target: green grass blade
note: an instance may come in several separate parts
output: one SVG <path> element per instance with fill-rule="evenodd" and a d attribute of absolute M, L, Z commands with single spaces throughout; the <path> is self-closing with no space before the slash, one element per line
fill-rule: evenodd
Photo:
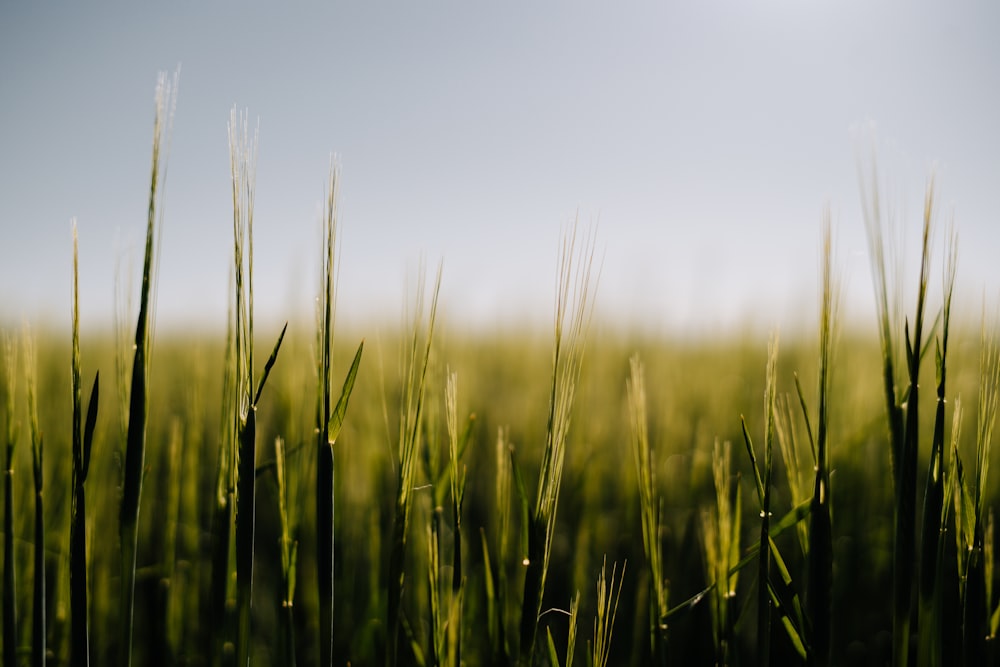
<path fill-rule="evenodd" d="M 548 659 L 550 667 L 561 667 L 551 630 L 551 628 L 546 628 L 547 638 Z"/>
<path fill-rule="evenodd" d="M 358 347 L 349 370 L 345 378 L 338 401 L 330 417 L 328 429 L 328 437 L 331 444 L 335 443 L 338 437 L 344 421 L 361 362 L 364 344 L 363 339 Z"/>
<path fill-rule="evenodd" d="M 256 406 L 259 402 L 262 392 L 270 373 L 275 363 L 289 323 L 286 322 L 283 327 L 268 359 L 265 365 L 264 370 L 260 378 L 254 397 L 252 405 Z"/>

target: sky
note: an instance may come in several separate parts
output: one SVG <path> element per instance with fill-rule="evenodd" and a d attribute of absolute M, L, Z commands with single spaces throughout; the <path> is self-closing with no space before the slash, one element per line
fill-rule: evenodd
<path fill-rule="evenodd" d="M 232 250 L 232 209 L 227 126 L 233 108 L 246 111 L 259 132 L 255 219 L 255 293 L 258 317 L 277 322 L 309 314 L 318 280 L 319 218 L 332 153 L 341 165 L 338 322 L 400 321 L 420 267 L 443 265 L 441 312 L 451 322 L 488 330 L 551 321 L 560 234 L 574 222 L 594 231 L 601 273 L 596 306 L 600 319 L 656 331 L 697 332 L 792 326 L 816 320 L 823 211 L 831 210 L 845 315 L 876 326 L 859 190 L 859 170 L 870 170 L 875 153 L 884 200 L 892 205 L 910 260 L 906 283 L 913 283 L 924 190 L 931 173 L 937 186 L 937 258 L 946 224 L 953 216 L 959 228 L 958 296 L 976 317 L 983 299 L 1000 297 L 1000 39 L 1000 6 L 995 3 L 799 2 L 370 2 L 13 2 L 0 5 L 0 320 L 69 325 L 72 245 L 70 219 L 78 221 L 82 320 L 91 329 L 111 328 L 118 266 L 137 285 L 145 229 L 156 75 L 181 69 L 166 181 L 156 327 L 221 329 L 225 324 Z M 932 299 L 940 300 L 940 267 L 932 272 Z"/>

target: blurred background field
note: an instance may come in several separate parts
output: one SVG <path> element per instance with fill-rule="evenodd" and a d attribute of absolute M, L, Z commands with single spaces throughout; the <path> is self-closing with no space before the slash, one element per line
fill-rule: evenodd
<path fill-rule="evenodd" d="M 595 322 L 588 342 L 569 441 L 545 607 L 566 609 L 574 592 L 581 591 L 581 619 L 593 617 L 595 583 L 603 559 L 628 564 L 612 647 L 612 664 L 644 664 L 648 658 L 646 578 L 625 388 L 630 356 L 639 354 L 645 366 L 657 484 L 664 510 L 664 564 L 674 605 L 708 586 L 701 543 L 701 514 L 713 505 L 712 452 L 715 440 L 732 441 L 734 467 L 745 512 L 743 550 L 754 542 L 753 478 L 742 442 L 739 417 L 745 414 L 751 433 L 761 439 L 767 339 L 757 335 L 726 335 L 698 341 L 631 335 Z M 147 462 L 138 561 L 136 658 L 140 664 L 204 664 L 220 620 L 208 615 L 210 512 L 216 490 L 224 341 L 210 336 L 157 336 L 152 360 Z M 861 330 L 842 331 L 836 350 L 830 425 L 834 551 L 834 663 L 882 664 L 889 656 L 893 500 L 877 341 Z M 552 336 L 543 332 L 473 334 L 443 325 L 434 344 L 426 410 L 424 465 L 439 466 L 444 447 L 444 373 L 457 372 L 459 414 L 476 414 L 464 460 L 469 467 L 466 512 L 466 655 L 471 665 L 489 658 L 482 625 L 484 576 L 479 531 L 491 537 L 496 529 L 496 442 L 498 429 L 506 429 L 530 491 L 534 486 L 545 437 Z M 345 371 L 355 344 L 364 336 L 366 353 L 343 432 L 336 446 L 336 664 L 374 664 L 383 657 L 387 554 L 395 480 L 393 462 L 400 401 L 400 331 L 365 331 L 345 323 L 339 335 L 334 368 Z M 280 435 L 290 447 L 293 470 L 309 470 L 315 408 L 311 324 L 294 322 L 263 399 L 258 425 L 258 516 L 254 600 L 254 647 L 257 664 L 277 664 L 280 563 L 273 441 Z M 93 458 L 88 522 L 94 655 L 112 655 L 117 638 L 118 564 L 117 523 L 122 441 L 113 383 L 114 341 L 94 335 L 81 341 L 85 378 L 100 369 L 104 386 Z M 65 336 L 38 332 L 40 419 L 45 434 L 51 651 L 57 665 L 67 662 L 67 561 L 70 461 L 69 346 Z M 292 496 L 302 512 L 295 614 L 301 664 L 312 664 L 316 629 L 311 484 L 304 474 Z M 406 604 L 415 635 L 425 640 L 427 632 L 424 531 L 435 495 L 426 467 L 419 472 Z M 707 600 L 670 623 L 670 654 L 677 663 L 708 664 L 714 659 Z M 816 382 L 818 347 L 812 336 L 802 333 L 780 340 L 778 389 L 796 406 L 793 371 L 809 392 Z M 951 387 L 971 405 L 978 388 L 979 327 L 965 326 L 954 331 Z M 18 448 L 16 506 L 30 508 L 30 448 Z M 18 511 L 16 551 L 22 567 L 30 566 L 31 511 Z M 782 464 L 775 462 L 774 513 L 779 517 L 793 507 Z M 753 613 L 745 613 L 737 624 L 741 655 L 753 656 Z M 803 571 L 791 530 L 778 539 L 792 572 Z M 517 593 L 523 548 L 514 540 L 506 557 Z M 752 597 L 753 575 L 747 570 L 736 589 L 741 609 Z M 566 618 L 553 612 L 542 619 L 564 637 Z M 775 655 L 792 660 L 791 647 L 775 639 Z M 20 587 L 21 609 L 30 609 L 30 587 Z M 589 621 L 580 626 L 580 637 L 590 639 Z"/>

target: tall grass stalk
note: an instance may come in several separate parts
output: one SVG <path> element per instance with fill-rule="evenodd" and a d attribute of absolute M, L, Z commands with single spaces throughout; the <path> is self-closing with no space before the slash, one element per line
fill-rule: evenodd
<path fill-rule="evenodd" d="M 323 221 L 321 252 L 321 286 L 317 317 L 317 373 L 318 383 L 316 421 L 317 438 L 316 505 L 317 574 L 319 588 L 320 652 L 320 665 L 327 667 L 332 666 L 334 631 L 334 451 L 328 433 L 331 405 L 331 363 L 335 306 L 334 266 L 336 239 L 338 170 L 331 164 Z"/>
<path fill-rule="evenodd" d="M 220 423 L 215 502 L 211 522 L 211 571 L 209 597 L 209 605 L 212 615 L 221 625 L 221 631 L 207 634 L 209 640 L 205 654 L 212 656 L 212 664 L 218 667 L 223 664 L 227 643 L 232 637 L 227 601 L 230 595 L 232 542 L 235 513 L 237 437 L 236 422 L 233 416 L 237 402 L 236 394 L 237 372 L 235 352 L 236 310 L 234 298 L 235 276 L 232 272 L 230 278 L 229 303 L 222 384 L 222 397 L 223 413 Z"/>
<path fill-rule="evenodd" d="M 704 510 L 702 514 L 703 545 L 706 567 L 710 580 L 714 585 L 711 589 L 712 635 L 716 653 L 715 659 L 716 665 L 730 665 L 734 649 L 734 629 L 737 611 L 735 601 L 738 572 L 741 566 L 740 555 L 741 505 L 738 485 L 731 480 L 731 447 L 728 441 L 722 444 L 716 441 L 714 446 L 712 462 L 715 502 L 714 510 Z"/>
<path fill-rule="evenodd" d="M 942 591 L 940 585 L 940 576 L 944 566 L 943 542 L 940 537 L 944 531 L 946 459 L 945 439 L 947 362 L 951 307 L 957 268 L 957 234 L 953 224 L 947 239 L 943 286 L 944 296 L 940 334 L 936 339 L 936 367 L 937 390 L 934 425 L 924 498 L 921 535 L 919 610 L 918 624 L 920 628 L 918 661 L 922 665 L 938 665 L 943 663 L 942 646 Z"/>
<path fill-rule="evenodd" d="M 530 521 L 528 540 L 528 560 L 525 575 L 520 627 L 520 664 L 529 665 L 534 650 L 537 626 L 541 611 L 553 537 L 567 441 L 575 395 L 584 353 L 586 335 L 593 309 L 592 291 L 596 288 L 597 277 L 593 274 L 594 238 L 588 235 L 578 246 L 578 229 L 575 224 L 564 236 L 560 253 L 555 308 L 555 327 L 552 374 L 546 439 L 534 508 Z"/>
<path fill-rule="evenodd" d="M 256 509 L 255 498 L 256 463 L 256 414 L 261 394 L 278 355 L 287 327 L 287 322 L 280 333 L 254 389 L 253 266 L 253 227 L 258 131 L 251 138 L 246 114 L 238 115 L 235 109 L 231 113 L 229 130 L 233 201 L 234 257 L 234 313 L 233 350 L 236 370 L 234 400 L 231 413 L 237 438 L 235 548 L 238 623 L 236 646 L 237 664 L 243 666 L 250 663 L 252 629 L 251 624 Z"/>
<path fill-rule="evenodd" d="M 507 559 L 510 527 L 513 455 L 513 447 L 510 443 L 507 428 L 499 427 L 497 433 L 494 450 L 495 456 L 495 482 L 494 499 L 496 506 L 497 525 L 494 558 L 491 563 L 488 541 L 484 530 L 480 530 L 484 558 L 487 611 L 487 620 L 493 664 L 510 664 L 510 650 L 506 631 L 507 593 Z"/>
<path fill-rule="evenodd" d="M 250 633 L 255 515 L 255 499 L 256 417 L 251 393 L 254 373 L 253 292 L 253 218 L 258 130 L 250 137 L 247 114 L 238 114 L 233 108 L 229 125 L 229 142 L 232 180 L 234 249 L 233 278 L 235 307 L 233 349 L 235 364 L 235 390 L 229 414 L 234 421 L 233 428 L 236 438 L 235 548 L 237 589 L 237 633 L 235 645 L 237 665 L 248 665 L 250 658 Z"/>
<path fill-rule="evenodd" d="M 291 521 L 288 503 L 288 489 L 286 447 L 282 438 L 277 436 L 274 443 L 275 451 L 275 474 L 277 486 L 278 506 L 281 535 L 280 540 L 280 553 L 282 574 L 281 589 L 281 634 L 280 639 L 282 664 L 294 667 L 296 659 L 293 609 L 297 568 L 297 543 L 292 536 Z"/>
<path fill-rule="evenodd" d="M 800 439 L 794 422 L 790 396 L 786 392 L 776 397 L 775 432 L 785 470 L 793 508 L 805 501 L 812 502 L 804 493 L 809 481 L 805 479 L 806 471 L 811 472 L 815 469 L 815 448 L 810 449 L 813 467 L 809 468 L 800 461 L 799 445 Z M 800 522 L 795 525 L 802 555 L 808 555 L 808 522 Z"/>
<path fill-rule="evenodd" d="M 771 505 L 772 452 L 774 443 L 777 388 L 776 369 L 778 346 L 778 336 L 773 334 L 769 343 L 766 376 L 764 408 L 765 438 L 763 475 L 758 465 L 755 452 L 745 421 L 742 419 L 744 439 L 753 469 L 760 510 L 760 523 L 758 547 L 757 641 L 757 665 L 770 665 L 770 645 L 773 602 L 772 597 L 771 570 L 772 552 L 770 532 Z"/>
<path fill-rule="evenodd" d="M 820 346 L 817 424 L 816 431 L 816 470 L 810 516 L 807 597 L 807 609 L 812 629 L 811 642 L 813 664 L 824 666 L 830 664 L 831 652 L 833 549 L 830 500 L 830 460 L 828 444 L 829 404 L 834 341 L 838 310 L 839 288 L 833 274 L 832 234 L 829 207 L 824 216 L 820 326 Z"/>
<path fill-rule="evenodd" d="M 43 467 L 43 439 L 38 417 L 37 390 L 37 366 L 34 341 L 26 325 L 22 339 L 27 397 L 29 429 L 32 449 L 32 466 L 35 497 L 34 518 L 34 553 L 33 610 L 32 643 L 32 667 L 43 667 L 46 663 L 46 604 L 45 533 Z"/>
<path fill-rule="evenodd" d="M 386 663 L 391 667 L 398 663 L 400 634 L 402 629 L 402 604 L 405 587 L 405 569 L 406 543 L 418 464 L 427 371 L 430 360 L 442 271 L 439 266 L 432 296 L 426 328 L 423 323 L 424 299 L 424 277 L 422 272 L 418 280 L 416 303 L 410 341 L 404 360 L 403 389 L 397 457 L 397 487 L 389 562 L 387 610 L 387 640 Z"/>
<path fill-rule="evenodd" d="M 132 656 L 134 596 L 139 513 L 145 460 L 148 380 L 156 277 L 158 272 L 159 234 L 163 218 L 162 191 L 165 183 L 167 155 L 176 99 L 178 75 L 170 81 L 161 73 L 156 90 L 151 173 L 142 281 L 134 344 L 134 353 L 129 400 L 122 499 L 120 513 L 121 557 L 121 593 L 120 620 L 121 636 L 119 665 L 131 665 Z"/>
<path fill-rule="evenodd" d="M 449 475 L 452 504 L 452 528 L 453 538 L 452 577 L 447 618 L 446 649 L 446 664 L 457 667 L 462 663 L 462 625 L 465 578 L 463 566 L 462 529 L 462 517 L 466 486 L 466 468 L 461 462 L 461 457 L 470 437 L 474 416 L 470 417 L 467 427 L 463 433 L 459 432 L 458 410 L 457 406 L 458 382 L 457 373 L 450 372 L 447 377 L 445 402 L 449 449 Z"/>
<path fill-rule="evenodd" d="M 908 319 L 904 327 L 906 387 L 901 395 L 897 389 L 895 364 L 897 357 L 893 336 L 893 309 L 890 305 L 888 271 L 877 179 L 873 176 L 873 186 L 870 193 L 862 177 L 861 181 L 862 201 L 879 316 L 879 331 L 883 368 L 883 382 L 889 427 L 891 456 L 894 480 L 893 601 L 893 666 L 904 667 L 908 664 L 914 577 L 916 570 L 916 470 L 919 439 L 919 375 L 923 349 L 923 325 L 930 259 L 930 242 L 934 205 L 934 178 L 930 179 L 927 186 L 924 206 L 921 260 L 915 316 L 912 331 Z"/>
<path fill-rule="evenodd" d="M 332 406 L 332 356 L 333 352 L 336 292 L 336 247 L 339 168 L 331 158 L 322 228 L 321 259 L 321 279 L 317 317 L 317 356 L 316 360 L 318 384 L 316 415 L 317 450 L 316 511 L 317 560 L 320 614 L 320 664 L 326 667 L 333 665 L 334 617 L 334 447 L 344 419 L 360 364 L 364 342 L 360 343 L 336 404 Z"/>
<path fill-rule="evenodd" d="M 6 437 L 4 539 L 3 648 L 5 665 L 14 665 L 16 660 L 16 651 L 18 638 L 16 585 L 17 579 L 14 549 L 14 491 L 13 487 L 14 467 L 13 461 L 18 437 L 18 429 L 15 412 L 15 403 L 17 368 L 17 348 L 15 339 L 5 336 L 4 345 L 5 359 L 7 367 L 7 393 L 5 403 L 7 427 Z"/>
<path fill-rule="evenodd" d="M 80 351 L 79 342 L 79 303 L 78 238 L 75 223 L 73 229 L 73 298 L 72 321 L 72 387 L 73 407 L 72 416 L 73 470 L 73 498 L 71 510 L 70 555 L 71 661 L 74 665 L 89 665 L 89 614 L 87 572 L 86 509 L 85 482 L 88 476 L 99 401 L 99 373 L 95 375 L 84 424 Z"/>
<path fill-rule="evenodd" d="M 636 354 L 630 360 L 630 376 L 626 386 L 627 391 L 633 450 L 639 493 L 643 544 L 649 571 L 649 612 L 650 652 L 653 664 L 665 667 L 667 660 L 667 614 L 669 610 L 669 589 L 664 570 L 661 534 L 663 529 L 662 512 L 662 501 L 656 490 L 655 460 L 648 433 L 647 402 L 643 365 Z"/>

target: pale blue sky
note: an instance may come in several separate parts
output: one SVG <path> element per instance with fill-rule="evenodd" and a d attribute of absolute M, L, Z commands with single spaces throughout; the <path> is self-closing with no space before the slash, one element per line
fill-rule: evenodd
<path fill-rule="evenodd" d="M 937 164 L 942 223 L 954 209 L 961 233 L 959 289 L 976 311 L 983 294 L 1000 295 L 1000 28 L 1000 5 L 853 2 L 631 3 L 592 2 L 250 3 L 227 1 L 162 3 L 13 1 L 0 10 L 0 317 L 68 322 L 72 216 L 80 223 L 83 318 L 91 328 L 111 323 L 115 260 L 129 246 L 137 264 L 144 226 L 156 73 L 182 67 L 166 194 L 157 324 L 162 327 L 224 323 L 232 227 L 226 125 L 234 103 L 260 122 L 256 223 L 257 307 L 261 316 L 292 319 L 308 309 L 314 291 L 319 209 L 331 151 L 342 161 L 340 322 L 401 315 L 407 281 L 423 255 L 431 267 L 444 258 L 443 308 L 449 319 L 481 326 L 550 318 L 559 230 L 577 215 L 583 223 L 596 222 L 603 269 L 597 307 L 607 316 L 671 330 L 729 327 L 748 318 L 765 327 L 815 319 L 820 225 L 824 204 L 832 206 L 849 312 L 871 318 L 870 284 L 858 195 L 856 151 L 869 148 L 872 122 L 891 197 L 916 237 L 925 178 Z"/>

